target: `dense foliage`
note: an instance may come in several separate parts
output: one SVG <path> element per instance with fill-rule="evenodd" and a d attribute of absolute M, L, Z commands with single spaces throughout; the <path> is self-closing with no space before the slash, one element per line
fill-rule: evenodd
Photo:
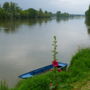
<path fill-rule="evenodd" d="M 90 21 L 90 5 L 89 8 L 85 13 L 86 19 L 89 19 Z"/>
<path fill-rule="evenodd" d="M 53 14 L 50 12 L 45 11 L 45 12 L 40 9 L 41 10 L 36 10 L 32 8 L 30 8 L 26 10 L 22 10 L 16 3 L 12 2 L 5 2 L 0 8 L 0 19 L 5 19 L 12 18 L 10 19 L 15 18 L 38 18 L 36 17 L 40 18 L 45 17 L 49 17 Z"/>
<path fill-rule="evenodd" d="M 56 14 L 57 18 L 60 17 L 64 17 L 62 16 L 66 17 L 71 16 L 67 13 L 61 13 L 61 11 L 57 11 Z"/>
<path fill-rule="evenodd" d="M 22 19 L 26 18 L 24 19 L 29 18 L 48 18 L 54 16 L 59 16 L 57 17 L 62 16 L 67 16 L 70 14 L 64 13 L 62 13 L 59 11 L 58 10 L 56 14 L 51 13 L 53 12 L 44 11 L 41 9 L 38 10 L 31 8 L 24 10 L 19 7 L 16 3 L 12 2 L 6 2 L 1 6 L 0 4 L 0 19 L 17 19 L 17 18 L 21 19 L 24 18 Z"/>
<path fill-rule="evenodd" d="M 90 5 L 89 8 L 85 13 L 85 18 L 86 16 L 85 21 L 85 23 L 87 27 L 89 35 L 90 33 Z"/>

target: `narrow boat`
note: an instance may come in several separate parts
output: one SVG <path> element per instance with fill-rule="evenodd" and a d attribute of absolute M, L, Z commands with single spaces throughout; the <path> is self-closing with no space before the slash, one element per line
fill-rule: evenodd
<path fill-rule="evenodd" d="M 19 76 L 18 77 L 23 79 L 33 77 L 35 75 L 37 75 L 45 72 L 53 68 L 54 67 L 51 63 L 51 65 L 43 66 L 45 67 L 39 68 L 37 69 L 26 73 Z M 68 64 L 59 62 L 58 64 L 58 68 L 63 69 L 61 70 L 66 69 L 67 65 Z"/>

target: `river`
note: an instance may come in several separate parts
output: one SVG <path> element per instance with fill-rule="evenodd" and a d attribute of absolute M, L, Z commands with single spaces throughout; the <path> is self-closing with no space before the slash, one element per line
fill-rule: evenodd
<path fill-rule="evenodd" d="M 58 48 L 57 46 L 58 53 L 57 57 L 58 61 L 67 63 L 69 64 L 72 57 L 80 48 L 86 48 L 90 47 L 90 34 L 85 23 L 85 18 L 83 17 L 75 17 L 73 18 L 60 18 L 54 19 L 56 18 L 50 19 L 43 19 L 35 20 L 37 19 L 29 20 L 24 20 L 4 21 L 0 21 L 0 80 L 5 80 L 9 85 L 10 86 L 14 86 L 17 82 L 19 80 L 18 76 L 21 74 L 28 72 L 32 70 L 46 65 L 51 64 L 52 60 L 52 55 L 51 50 L 52 52 L 52 46 L 53 36 L 56 35 L 58 43 L 57 42 Z"/>

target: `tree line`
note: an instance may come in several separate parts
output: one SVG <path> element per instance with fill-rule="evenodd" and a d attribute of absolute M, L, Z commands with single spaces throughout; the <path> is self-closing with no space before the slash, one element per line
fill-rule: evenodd
<path fill-rule="evenodd" d="M 61 13 L 61 11 L 57 11 L 56 14 L 57 17 L 64 17 L 62 16 L 66 17 L 71 16 L 67 13 Z"/>
<path fill-rule="evenodd" d="M 89 7 L 87 11 L 85 13 L 85 22 L 87 26 L 90 26 L 90 4 Z M 89 30 L 90 32 L 90 27 Z"/>
<path fill-rule="evenodd" d="M 89 7 L 87 11 L 86 10 L 85 15 L 86 19 L 89 19 L 90 21 L 90 4 Z"/>
<path fill-rule="evenodd" d="M 23 19 L 26 18 L 24 19 L 29 18 L 49 18 L 53 16 L 58 16 L 56 17 L 65 16 L 69 16 L 69 14 L 67 13 L 62 13 L 59 11 L 57 11 L 54 15 L 52 12 L 44 11 L 41 9 L 38 10 L 31 8 L 24 10 L 19 7 L 17 3 L 11 2 L 6 2 L 2 5 L 0 5 L 0 19 L 15 19 L 19 18 Z"/>

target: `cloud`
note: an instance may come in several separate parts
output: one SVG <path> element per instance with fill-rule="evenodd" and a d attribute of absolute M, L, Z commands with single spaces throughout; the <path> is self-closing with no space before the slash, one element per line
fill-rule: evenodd
<path fill-rule="evenodd" d="M 52 3 L 53 7 L 55 7 L 58 11 L 60 9 L 62 11 L 66 11 L 72 13 L 84 13 L 87 9 L 89 5 L 90 0 L 89 2 L 89 0 L 82 0 L 84 1 L 80 0 L 73 0 L 75 1 L 71 0 L 52 0 L 51 5 Z"/>

